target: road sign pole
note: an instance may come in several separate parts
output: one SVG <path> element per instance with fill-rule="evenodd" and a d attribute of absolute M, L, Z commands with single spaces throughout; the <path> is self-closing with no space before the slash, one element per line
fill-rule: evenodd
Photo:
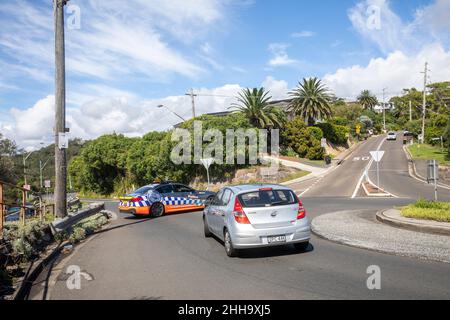
<path fill-rule="evenodd" d="M 209 192 L 210 185 L 210 181 L 209 170 L 209 166 L 207 169 L 207 182 L 208 184 L 207 189 Z"/>
<path fill-rule="evenodd" d="M 381 188 L 380 190 L 380 183 L 379 168 L 379 161 L 375 162 L 377 163 L 377 184 L 378 190 L 380 193 Z"/>
<path fill-rule="evenodd" d="M 433 160 L 434 179 L 435 202 L 436 201 L 438 201 L 437 179 L 438 178 L 439 170 L 436 165 L 436 160 Z"/>

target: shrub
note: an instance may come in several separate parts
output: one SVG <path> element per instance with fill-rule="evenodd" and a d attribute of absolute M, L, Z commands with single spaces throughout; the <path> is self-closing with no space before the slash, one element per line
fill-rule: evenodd
<path fill-rule="evenodd" d="M 433 145 L 438 145 L 440 144 L 440 140 L 433 141 L 432 139 L 435 138 L 440 138 L 443 134 L 443 132 L 441 128 L 435 127 L 429 127 L 425 129 L 425 141 L 430 144 Z"/>
<path fill-rule="evenodd" d="M 331 119 L 328 122 L 334 125 L 348 126 L 350 122 L 347 118 L 339 117 L 335 117 Z"/>
<path fill-rule="evenodd" d="M 309 134 L 318 140 L 321 140 L 324 136 L 323 132 L 320 128 L 316 127 L 308 127 L 307 130 Z"/>
<path fill-rule="evenodd" d="M 299 157 L 303 158 L 307 158 L 313 160 L 319 160 L 323 159 L 324 154 L 324 150 L 320 144 L 320 140 L 316 138 L 313 134 L 318 134 L 320 131 L 313 129 L 309 129 L 301 118 L 295 118 L 294 120 L 287 123 L 281 135 L 282 140 L 282 144 L 285 148 L 290 149 L 297 153 Z"/>
<path fill-rule="evenodd" d="M 324 137 L 329 141 L 335 144 L 341 145 L 346 144 L 348 137 L 349 131 L 348 127 L 339 125 L 334 125 L 330 123 L 320 123 L 315 126 L 319 127 L 322 130 Z"/>

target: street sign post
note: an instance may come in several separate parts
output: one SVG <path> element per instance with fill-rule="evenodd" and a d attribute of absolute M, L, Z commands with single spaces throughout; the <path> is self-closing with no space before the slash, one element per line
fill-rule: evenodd
<path fill-rule="evenodd" d="M 437 180 L 439 180 L 439 163 L 435 160 L 429 160 L 427 164 L 428 164 L 427 169 L 428 167 L 427 174 L 427 181 L 429 184 L 431 180 L 432 181 L 434 182 L 434 189 L 435 201 L 438 201 L 438 196 L 437 191 L 438 193 L 437 186 Z"/>
<path fill-rule="evenodd" d="M 327 139 L 326 138 L 322 138 L 321 141 L 321 146 L 322 148 L 326 148 L 327 146 Z"/>
<path fill-rule="evenodd" d="M 371 151 L 370 153 L 373 159 L 377 164 L 377 183 L 378 191 L 380 191 L 380 185 L 379 168 L 379 163 L 382 159 L 385 153 L 385 151 Z"/>
<path fill-rule="evenodd" d="M 212 164 L 213 164 L 214 160 L 213 158 L 207 158 L 205 159 L 201 159 L 201 161 L 204 167 L 206 168 L 207 172 L 208 188 L 207 188 L 209 191 L 210 182 L 209 169 Z"/>

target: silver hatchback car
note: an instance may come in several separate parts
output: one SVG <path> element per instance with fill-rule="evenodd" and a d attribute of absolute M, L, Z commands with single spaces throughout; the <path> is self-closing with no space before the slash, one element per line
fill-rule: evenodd
<path fill-rule="evenodd" d="M 309 245 L 310 235 L 310 224 L 302 203 L 292 189 L 283 186 L 277 185 L 242 185 L 223 188 L 218 192 L 213 200 L 205 206 L 203 217 L 205 238 L 214 235 L 223 241 L 227 255 L 231 257 L 238 255 L 239 250 L 253 248 L 292 244 L 299 250 L 305 251 Z"/>

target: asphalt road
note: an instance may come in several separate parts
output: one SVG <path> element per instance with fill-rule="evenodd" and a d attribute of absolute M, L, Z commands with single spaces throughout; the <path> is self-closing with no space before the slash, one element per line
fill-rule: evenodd
<path fill-rule="evenodd" d="M 370 159 L 370 151 L 376 150 L 384 137 L 374 137 L 362 144 L 353 152 L 351 156 L 340 165 L 337 169 L 330 173 L 324 178 L 318 181 L 303 193 L 303 196 L 312 197 L 351 197 L 360 178 Z"/>
<path fill-rule="evenodd" d="M 78 249 L 61 268 L 56 283 L 48 292 L 47 298 L 56 299 L 415 299 L 450 298 L 450 279 L 448 264 L 427 262 L 368 251 L 335 244 L 313 236 L 310 251 L 306 253 L 298 253 L 291 247 L 255 250 L 247 252 L 241 258 L 231 259 L 226 256 L 222 244 L 214 239 L 204 239 L 202 232 L 201 212 L 160 217 L 153 220 L 138 220 L 122 216 L 115 223 L 116 228 L 98 235 Z M 324 198 L 316 199 L 305 199 L 310 217 L 342 208 L 379 208 L 378 200 Z M 76 265 L 93 277 L 91 281 L 81 280 L 81 290 L 69 290 L 66 285 L 67 276 L 63 273 L 69 265 Z M 367 268 L 371 265 L 377 265 L 381 268 L 382 290 L 371 291 L 366 288 Z M 385 206 L 399 204 L 402 200 L 392 199 Z M 41 293 L 33 297 L 39 299 Z"/>
<path fill-rule="evenodd" d="M 434 186 L 411 178 L 408 172 L 408 161 L 403 148 L 402 134 L 399 132 L 397 141 L 386 141 L 381 145 L 380 150 L 385 151 L 385 155 L 379 165 L 380 171 L 380 187 L 397 196 L 408 198 L 424 198 L 434 200 Z M 438 199 L 444 201 L 450 201 L 450 190 L 444 188 L 438 187 Z M 371 167 L 369 173 L 371 180 L 375 183 L 377 183 L 376 172 L 376 163 L 374 162 Z"/>
<path fill-rule="evenodd" d="M 246 251 L 241 257 L 232 259 L 226 256 L 222 243 L 215 239 L 205 239 L 203 235 L 201 211 L 160 217 L 156 219 L 138 219 L 119 214 L 109 230 L 96 235 L 77 248 L 74 253 L 42 274 L 36 282 L 30 295 L 34 299 L 173 299 L 450 299 L 450 276 L 448 264 L 413 259 L 345 246 L 324 240 L 313 235 L 308 252 L 300 253 L 289 247 L 261 249 Z M 350 199 L 360 177 L 368 163 L 369 151 L 375 150 L 384 138 L 376 137 L 360 146 L 348 160 L 326 177 L 297 186 L 305 193 L 302 197 L 310 219 L 322 214 L 344 210 L 373 210 L 373 215 L 378 210 L 406 204 L 415 200 L 415 193 L 406 193 L 404 198 L 376 199 L 359 197 Z M 391 150 L 394 158 L 398 150 L 393 147 L 387 154 L 382 181 L 393 186 L 392 193 L 397 191 L 396 178 L 388 180 L 393 173 L 400 175 L 404 173 L 395 160 L 391 161 L 389 154 Z M 81 290 L 69 290 L 66 284 L 68 276 L 65 272 L 70 265 L 79 266 L 92 280 L 81 280 Z M 368 266 L 377 265 L 381 270 L 381 290 L 369 290 L 366 285 Z M 117 212 L 117 203 L 109 202 L 106 208 Z M 413 179 L 405 176 L 405 185 L 411 185 Z"/>

